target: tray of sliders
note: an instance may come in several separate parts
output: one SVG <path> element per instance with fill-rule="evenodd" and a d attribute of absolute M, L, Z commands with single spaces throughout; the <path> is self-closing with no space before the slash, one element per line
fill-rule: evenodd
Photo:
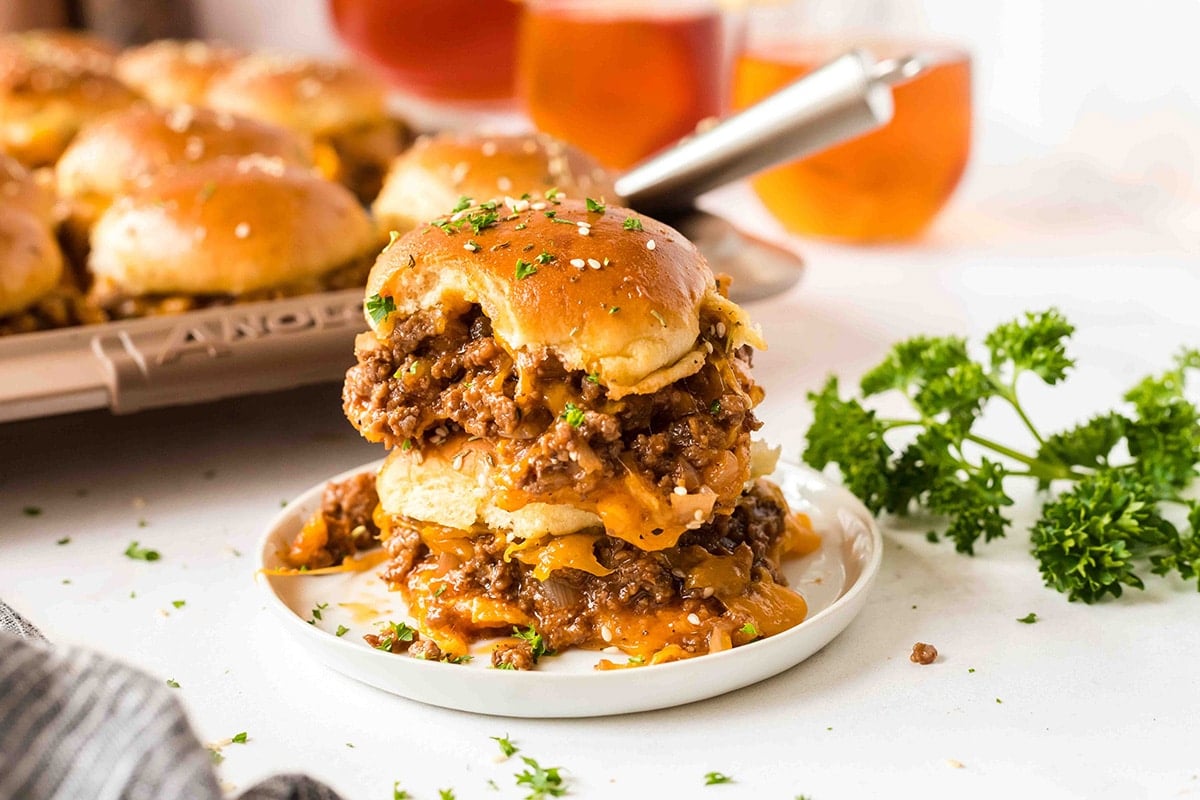
<path fill-rule="evenodd" d="M 353 362 L 355 336 L 365 325 L 362 289 L 375 258 L 404 233 L 430 223 L 468 235 L 531 210 L 551 218 L 562 201 L 618 202 L 667 221 L 697 247 L 714 273 L 733 275 L 732 297 L 741 302 L 781 292 L 799 280 L 801 261 L 791 250 L 747 235 L 719 217 L 695 209 L 691 201 L 711 188 L 882 124 L 891 104 L 879 102 L 881 74 L 868 54 L 852 53 L 765 101 L 616 177 L 578 149 L 542 134 L 432 133 L 417 137 L 390 111 L 386 86 L 354 65 L 191 42 L 161 41 L 122 51 L 79 33 L 35 32 L 0 37 L 0 422 L 105 407 L 119 413 L 338 380 Z"/>

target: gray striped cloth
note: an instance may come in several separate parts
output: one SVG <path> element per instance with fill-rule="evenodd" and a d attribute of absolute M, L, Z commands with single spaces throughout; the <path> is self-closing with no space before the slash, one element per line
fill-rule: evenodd
<path fill-rule="evenodd" d="M 222 797 L 209 755 L 192 730 L 181 705 L 161 681 L 82 648 L 49 645 L 37 628 L 0 601 L 0 800 L 217 800 Z M 240 796 L 241 800 L 339 800 L 335 791 L 302 775 L 283 775 L 261 782 Z"/>

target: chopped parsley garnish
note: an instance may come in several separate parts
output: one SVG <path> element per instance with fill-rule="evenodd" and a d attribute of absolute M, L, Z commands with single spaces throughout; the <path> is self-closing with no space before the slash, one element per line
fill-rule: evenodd
<path fill-rule="evenodd" d="M 705 785 L 710 785 L 725 784 L 734 782 L 732 777 L 719 772 L 710 772 L 705 774 Z"/>
<path fill-rule="evenodd" d="M 754 623 L 748 622 L 739 629 L 744 634 L 754 637 L 758 637 L 760 634 Z"/>
<path fill-rule="evenodd" d="M 516 753 L 518 749 L 510 740 L 506 735 L 503 737 L 489 737 L 493 740 L 496 741 L 499 746 L 501 751 L 505 757 L 510 757 Z"/>
<path fill-rule="evenodd" d="M 23 508 L 23 515 L 30 517 L 35 517 L 40 516 L 43 512 L 42 508 L 35 506 L 27 506 Z"/>
<path fill-rule="evenodd" d="M 606 210 L 606 206 L 602 203 L 598 202 L 588 196 L 585 201 L 587 211 L 590 212 L 603 214 Z"/>
<path fill-rule="evenodd" d="M 395 230 L 391 230 L 389 233 L 389 242 L 384 247 L 380 253 L 387 253 L 401 236 L 399 232 Z"/>
<path fill-rule="evenodd" d="M 560 191 L 557 187 L 553 187 L 545 191 L 544 196 L 545 200 L 552 200 L 556 198 Z"/>
<path fill-rule="evenodd" d="M 186 600 L 175 600 L 171 602 L 175 609 L 179 609 L 183 608 L 186 604 Z"/>
<path fill-rule="evenodd" d="M 328 608 L 329 602 L 319 603 L 311 610 L 312 617 L 317 620 L 322 620 L 322 612 Z"/>
<path fill-rule="evenodd" d="M 61 546 L 69 544 L 72 538 L 68 536 L 57 540 L 56 544 Z"/>
<path fill-rule="evenodd" d="M 457 203 L 451 210 L 451 214 L 469 209 L 473 204 L 473 199 L 464 195 L 459 198 Z"/>
<path fill-rule="evenodd" d="M 469 663 L 474 659 L 470 654 L 456 655 L 450 654 L 443 657 L 442 661 L 453 664 L 465 664 Z"/>
<path fill-rule="evenodd" d="M 1016 620 L 1017 622 L 1027 624 L 1033 624 L 1038 622 L 1038 617 L 1036 613 L 1030 612 L 1025 616 Z"/>
<path fill-rule="evenodd" d="M 547 264 L 553 262 L 557 257 L 547 252 L 544 251 L 538 255 L 535 260 L 541 264 Z"/>
<path fill-rule="evenodd" d="M 445 789 L 439 789 L 439 800 L 456 800 L 454 791 L 450 787 Z"/>
<path fill-rule="evenodd" d="M 641 655 L 636 655 L 638 656 L 633 656 L 628 659 L 627 663 L 631 665 L 644 665 L 646 662 L 645 657 Z"/>
<path fill-rule="evenodd" d="M 585 418 L 585 411 L 569 401 L 565 406 L 563 411 L 562 416 L 572 428 L 578 428 L 583 422 Z"/>
<path fill-rule="evenodd" d="M 365 310 L 372 320 L 376 323 L 380 323 L 395 311 L 395 304 L 393 298 L 389 297 L 382 297 L 378 294 L 373 294 L 366 299 L 365 304 Z"/>
<path fill-rule="evenodd" d="M 170 678 L 166 680 L 166 685 L 171 688 L 179 689 L 182 686 L 175 680 Z"/>
<path fill-rule="evenodd" d="M 537 267 L 532 264 L 521 259 L 516 260 L 515 275 L 518 280 L 523 280 L 538 272 Z"/>
<path fill-rule="evenodd" d="M 514 776 L 517 786 L 527 786 L 531 792 L 526 796 L 526 800 L 543 800 L 547 797 L 562 797 L 568 792 L 560 773 L 560 767 L 542 768 L 536 760 L 525 756 L 521 756 L 522 761 L 530 768 Z"/>
<path fill-rule="evenodd" d="M 413 446 L 413 441 L 411 438 L 407 438 L 401 442 L 401 450 L 406 451 L 410 450 Z"/>
<path fill-rule="evenodd" d="M 404 622 L 395 623 L 390 621 L 384 624 L 384 629 L 379 636 L 375 649 L 391 652 L 394 645 L 400 642 L 412 642 L 415 637 L 416 631 Z"/>
<path fill-rule="evenodd" d="M 709 406 L 709 410 L 710 414 L 715 415 L 721 413 L 722 407 L 719 399 L 714 399 Z"/>
<path fill-rule="evenodd" d="M 464 248 L 472 252 L 476 252 L 482 249 L 478 243 L 474 239 L 470 239 L 465 243 Z"/>
<path fill-rule="evenodd" d="M 585 380 L 591 383 L 599 385 L 600 381 L 598 373 L 590 373 L 585 376 Z"/>
<path fill-rule="evenodd" d="M 635 217 L 627 217 L 623 223 L 623 229 L 629 231 L 640 231 L 644 230 L 643 226 L 640 220 Z"/>
<path fill-rule="evenodd" d="M 495 669 L 513 671 L 517 668 L 511 662 L 505 661 L 493 666 Z"/>
<path fill-rule="evenodd" d="M 161 554 L 157 551 L 152 549 L 139 547 L 139 541 L 132 541 L 124 552 L 127 557 L 136 560 L 141 560 L 149 562 L 160 560 Z"/>
<path fill-rule="evenodd" d="M 400 788 L 400 782 L 396 781 L 393 786 L 393 796 L 392 800 L 411 800 L 411 794 Z"/>
<path fill-rule="evenodd" d="M 621 306 L 613 306 L 609 308 L 608 313 L 613 316 L 621 310 Z"/>
<path fill-rule="evenodd" d="M 527 225 L 523 222 L 518 224 L 513 228 L 516 230 L 522 230 L 526 229 Z"/>
<path fill-rule="evenodd" d="M 534 663 L 537 663 L 541 656 L 546 655 L 554 655 L 553 651 L 547 649 L 543 636 L 532 627 L 523 630 L 518 627 L 514 627 L 513 632 L 514 637 L 525 641 L 529 643 Z"/>
<path fill-rule="evenodd" d="M 248 738 L 248 733 L 244 731 L 236 734 L 231 738 L 231 743 L 236 743 L 243 744 L 247 742 Z"/>
<path fill-rule="evenodd" d="M 346 634 L 350 629 L 343 625 L 339 624 L 335 633 L 335 636 L 340 638 Z"/>
<path fill-rule="evenodd" d="M 468 215 L 465 220 L 475 234 L 479 234 L 484 230 L 496 224 L 500 216 L 494 210 L 486 210 L 480 212 Z"/>
<path fill-rule="evenodd" d="M 663 328 L 667 328 L 667 324 L 662 314 L 657 310 L 651 310 L 650 313 L 660 324 Z"/>
<path fill-rule="evenodd" d="M 439 597 L 445 592 L 447 584 L 443 583 L 438 585 L 437 589 L 433 593 L 433 597 Z"/>

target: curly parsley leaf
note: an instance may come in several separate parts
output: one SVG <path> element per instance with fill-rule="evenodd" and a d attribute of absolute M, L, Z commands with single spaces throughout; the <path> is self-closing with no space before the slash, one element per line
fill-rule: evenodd
<path fill-rule="evenodd" d="M 1058 488 L 1061 492 L 1046 503 L 1031 533 L 1034 555 L 1047 585 L 1086 603 L 1121 594 L 1125 587 L 1143 588 L 1141 569 L 1162 575 L 1176 573 L 1185 580 L 1200 579 L 1200 510 L 1179 495 L 1200 473 L 1200 408 L 1186 396 L 1188 378 L 1200 369 L 1200 350 L 1183 350 L 1167 372 L 1144 379 L 1123 397 L 1129 406 L 1106 412 L 1066 430 L 1043 437 L 1018 397 L 1018 380 L 1028 372 L 1051 386 L 1063 380 L 1075 363 L 1065 348 L 1074 328 L 1055 308 L 1000 324 L 985 337 L 986 359 L 972 359 L 965 340 L 958 337 L 917 337 L 895 344 L 882 362 L 862 377 L 860 398 L 842 398 L 836 377 L 830 377 L 821 391 L 809 394 L 815 419 L 806 436 L 805 461 L 819 470 L 836 463 L 846 485 L 874 512 L 905 514 L 917 508 L 946 518 L 945 535 L 961 553 L 973 554 L 977 543 L 1003 536 L 1010 524 L 1003 510 L 1014 503 L 1008 491 L 1011 480 L 1032 478 L 1042 490 Z M 1007 404 L 1017 415 L 1036 444 L 1033 455 L 975 433 L 975 426 L 993 401 Z M 912 417 L 885 418 L 863 404 L 867 398 L 893 393 L 901 395 L 913 409 Z M 1187 507 L 1187 526 L 1178 529 L 1163 513 L 1162 505 L 1180 503 Z"/>
<path fill-rule="evenodd" d="M 366 298 L 364 308 L 374 323 L 379 324 L 395 311 L 395 304 L 393 298 L 389 297 L 383 297 L 378 294 L 373 294 Z"/>
<path fill-rule="evenodd" d="M 544 768 L 533 758 L 521 756 L 522 761 L 530 768 L 514 775 L 516 785 L 528 787 L 530 791 L 525 800 L 543 800 L 548 797 L 561 797 L 567 793 L 567 787 L 560 773 L 561 767 Z"/>

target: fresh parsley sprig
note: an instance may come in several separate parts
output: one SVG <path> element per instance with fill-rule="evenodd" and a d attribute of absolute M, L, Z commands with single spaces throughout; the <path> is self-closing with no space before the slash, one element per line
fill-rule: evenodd
<path fill-rule="evenodd" d="M 1034 555 L 1047 586 L 1090 604 L 1108 595 L 1119 597 L 1124 587 L 1144 588 L 1140 571 L 1196 579 L 1200 570 L 1200 501 L 1184 499 L 1183 492 L 1200 472 L 1200 409 L 1184 395 L 1188 376 L 1200 370 L 1200 350 L 1184 350 L 1167 373 L 1145 378 L 1124 396 L 1126 405 L 1059 433 L 1043 435 L 1018 397 L 1018 384 L 1029 374 L 1052 386 L 1063 380 L 1074 364 L 1065 347 L 1075 328 L 1054 308 L 1002 324 L 985 337 L 986 359 L 975 360 L 960 337 L 918 337 L 895 344 L 884 361 L 861 378 L 861 398 L 843 398 L 836 376 L 809 397 L 816 418 L 808 432 L 804 461 L 819 469 L 836 462 L 846 485 L 874 512 L 904 514 L 917 507 L 948 519 L 946 534 L 961 553 L 973 554 L 976 543 L 1004 536 L 1010 523 L 1003 510 L 1014 502 L 1006 489 L 1011 478 L 1031 478 L 1044 490 L 1060 488 L 1045 504 L 1031 532 Z M 1036 447 L 1032 454 L 975 433 L 975 428 L 990 403 L 1006 404 L 1018 416 Z M 889 393 L 900 393 L 916 412 L 912 418 L 883 418 L 864 404 L 866 399 Z M 1188 521 L 1178 526 L 1164 509 L 1181 505 Z"/>

